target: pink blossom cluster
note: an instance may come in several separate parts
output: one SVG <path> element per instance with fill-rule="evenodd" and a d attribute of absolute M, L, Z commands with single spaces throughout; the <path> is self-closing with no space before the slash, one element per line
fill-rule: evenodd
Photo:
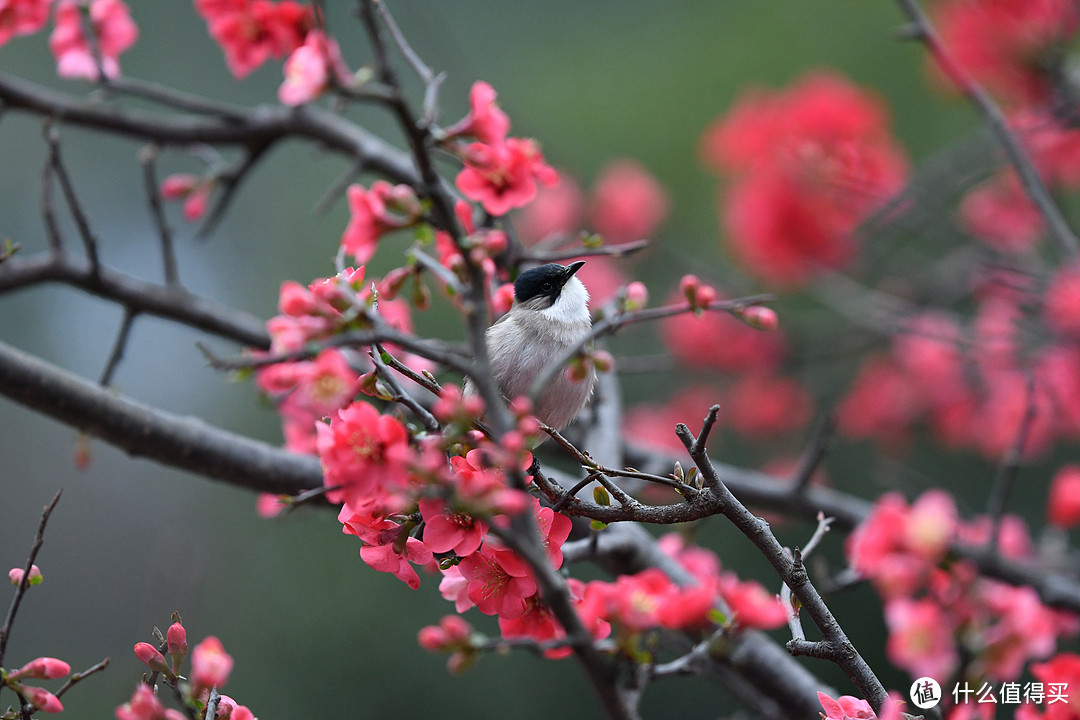
<path fill-rule="evenodd" d="M 130 15 L 128 6 L 121 0 L 51 0 L 0 0 L 0 46 L 17 36 L 34 34 L 44 28 L 51 11 L 53 15 L 54 25 L 49 41 L 50 48 L 57 63 L 57 72 L 61 77 L 94 81 L 119 75 L 119 56 L 134 44 L 138 35 L 138 30 Z M 94 35 L 93 43 L 84 35 L 87 25 Z"/>
<path fill-rule="evenodd" d="M 375 308 L 370 288 L 364 284 L 364 267 L 346 269 L 332 277 L 317 280 L 306 287 L 294 281 L 282 283 L 279 300 L 279 314 L 266 323 L 271 339 L 271 356 L 299 352 L 309 343 L 329 340 L 339 333 L 368 326 L 366 312 L 378 314 L 390 327 L 411 331 L 411 318 L 408 304 L 402 300 L 380 299 Z M 370 359 L 332 347 L 325 347 L 314 358 L 270 363 L 258 369 L 256 377 L 260 389 L 273 399 L 282 418 L 287 448 L 310 455 L 316 452 L 316 422 L 349 404 L 361 392 L 372 392 L 373 376 L 362 374 L 371 370 Z M 411 356 L 405 355 L 412 365 L 421 369 L 428 367 L 422 362 L 413 362 Z M 397 352 L 396 346 L 388 345 L 388 349 Z"/>
<path fill-rule="evenodd" d="M 310 6 L 293 0 L 195 0 L 196 11 L 206 20 L 210 34 L 223 49 L 229 69 L 237 78 L 242 78 L 272 58 L 281 58 L 291 53 L 303 44 L 308 32 L 314 27 L 315 18 Z"/>
<path fill-rule="evenodd" d="M 1071 265 L 1054 274 L 1041 298 L 1037 287 L 1023 292 L 1014 287 L 1004 290 L 990 282 L 981 292 L 977 313 L 966 328 L 948 313 L 928 312 L 909 318 L 894 338 L 889 351 L 867 356 L 838 410 L 840 432 L 850 438 L 870 438 L 893 447 L 904 447 L 919 424 L 927 424 L 939 441 L 951 448 L 970 448 L 996 461 L 1014 446 L 1030 406 L 1034 407 L 1023 450 L 1028 457 L 1046 451 L 1056 439 L 1071 440 L 1080 436 L 1080 337 L 1076 332 L 1076 313 L 1080 311 L 1080 271 Z M 1042 299 L 1041 318 L 1034 312 Z M 1034 345 L 1028 338 L 1044 338 Z"/>
<path fill-rule="evenodd" d="M 188 653 L 187 632 L 179 622 L 174 622 L 167 631 L 163 648 L 172 660 L 168 662 L 159 649 L 150 643 L 140 642 L 134 646 L 135 655 L 154 673 L 163 675 L 168 682 L 175 685 L 184 701 L 193 705 L 205 706 L 211 690 L 218 690 L 226 684 L 233 668 L 234 662 L 217 637 L 209 636 L 193 648 L 190 655 L 191 666 L 186 678 L 181 675 L 182 664 Z M 118 720 L 181 720 L 188 716 L 177 710 L 166 708 L 158 696 L 154 686 L 144 682 L 139 684 L 128 702 L 116 708 L 115 715 Z M 215 720 L 255 720 L 254 712 L 227 696 L 220 694 Z"/>
<path fill-rule="evenodd" d="M 787 617 L 779 599 L 756 582 L 739 580 L 733 573 L 721 572 L 717 555 L 701 547 L 686 545 L 681 535 L 669 534 L 660 539 L 661 548 L 681 563 L 694 578 L 695 584 L 680 588 L 660 570 L 652 567 L 632 575 L 623 575 L 610 582 L 568 580 L 573 606 L 583 624 L 597 640 L 614 635 L 615 642 L 628 652 L 640 652 L 643 645 L 642 634 L 658 629 L 696 631 L 725 621 L 731 625 L 748 628 L 774 628 L 783 624 Z M 552 643 L 544 652 L 550 658 L 566 657 L 571 650 L 554 642 L 565 638 L 565 631 L 536 593 L 534 581 L 514 555 L 503 557 L 497 545 L 493 551 L 475 553 L 444 572 L 440 590 L 460 613 L 475 606 L 484 614 L 497 615 L 503 638 L 528 638 L 541 643 Z M 473 628 L 456 616 L 447 616 L 439 625 L 423 628 L 418 639 L 425 649 L 452 653 L 449 662 L 451 670 L 461 670 L 471 662 L 475 653 Z M 570 528 L 546 508 L 539 510 L 538 523 L 549 539 L 548 551 L 554 567 L 561 565 L 561 556 L 550 542 L 556 523 L 566 527 L 557 529 L 561 538 Z M 725 607 L 732 614 L 725 618 L 718 608 Z"/>
<path fill-rule="evenodd" d="M 855 227 L 902 186 L 908 173 L 905 155 L 889 134 L 887 111 L 879 99 L 834 73 L 811 73 L 783 92 L 757 90 L 740 97 L 733 108 L 708 129 L 702 141 L 702 157 L 708 167 L 730 179 L 721 196 L 723 220 L 731 250 L 749 272 L 774 286 L 799 287 L 825 268 L 844 268 L 854 259 L 858 246 Z"/>
<path fill-rule="evenodd" d="M 468 199 L 480 203 L 491 215 L 502 216 L 513 208 L 524 207 L 537 196 L 537 183 L 554 186 L 559 180 L 558 173 L 546 163 L 536 141 L 529 138 L 508 137 L 510 122 L 508 116 L 497 106 L 495 90 L 486 82 L 475 82 L 470 93 L 470 111 L 463 119 L 444 130 L 442 136 L 444 147 L 458 155 L 465 165 L 456 178 L 456 186 Z M 473 142 L 466 143 L 457 139 L 468 136 L 474 138 Z"/>
<path fill-rule="evenodd" d="M 671 304 L 687 303 L 695 312 L 677 314 L 661 320 L 660 331 L 665 346 L 682 366 L 700 373 L 708 379 L 674 395 L 664 406 L 646 405 L 632 409 L 627 418 L 627 433 L 642 441 L 680 451 L 684 448 L 672 431 L 676 423 L 704 417 L 711 405 L 719 404 L 722 408 L 718 421 L 746 438 L 757 440 L 771 439 L 801 429 L 810 418 L 813 402 L 811 395 L 798 381 L 781 373 L 787 345 L 774 310 L 764 306 L 748 307 L 736 313 L 703 310 L 716 302 L 730 298 L 693 275 L 682 277 L 679 289 L 668 298 Z"/>
<path fill-rule="evenodd" d="M 941 490 L 930 490 L 910 506 L 898 493 L 887 493 L 878 500 L 868 518 L 848 537 L 847 554 L 852 568 L 871 581 L 885 600 L 885 617 L 889 632 L 886 650 L 892 662 L 916 676 L 929 676 L 944 684 L 960 670 L 967 675 L 1005 681 L 1017 679 L 1028 662 L 1052 655 L 1061 636 L 1076 634 L 1080 624 L 1073 615 L 1044 606 L 1033 587 L 1010 585 L 983 577 L 970 562 L 949 558 L 951 544 L 986 545 L 993 530 L 990 518 L 980 517 L 968 522 L 960 521 L 951 496 Z M 1007 515 L 1001 519 L 997 542 L 1003 556 L 1021 562 L 1033 560 L 1033 548 L 1022 520 Z"/>

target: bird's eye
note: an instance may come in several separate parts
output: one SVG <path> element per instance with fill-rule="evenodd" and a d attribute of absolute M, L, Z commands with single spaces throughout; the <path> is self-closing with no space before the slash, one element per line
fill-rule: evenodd
<path fill-rule="evenodd" d="M 542 286 L 542 291 L 546 293 L 552 291 L 554 287 L 552 283 L 550 282 L 545 282 Z"/>

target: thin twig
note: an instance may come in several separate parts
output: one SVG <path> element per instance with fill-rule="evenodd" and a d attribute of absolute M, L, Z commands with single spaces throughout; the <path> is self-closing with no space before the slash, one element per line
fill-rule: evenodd
<path fill-rule="evenodd" d="M 233 169 L 218 176 L 218 182 L 222 188 L 218 195 L 217 201 L 207 214 L 206 218 L 196 232 L 196 238 L 205 239 L 210 235 L 224 216 L 234 197 L 241 183 L 255 166 L 270 146 L 270 142 L 260 142 L 249 146 L 240 163 Z"/>
<path fill-rule="evenodd" d="M 44 134 L 50 149 L 49 157 L 55 175 L 65 196 L 66 201 L 83 243 L 86 254 L 91 267 L 92 274 L 96 276 L 100 274 L 100 264 L 97 247 L 97 241 L 90 228 L 88 220 L 76 195 L 68 173 L 60 157 L 59 144 L 59 133 L 52 124 L 47 123 Z"/>
<path fill-rule="evenodd" d="M 635 241 L 596 247 L 582 247 L 548 251 L 532 249 L 524 251 L 521 255 L 521 261 L 541 263 L 560 262 L 566 260 L 580 257 L 603 256 L 619 258 L 631 256 L 646 248 L 652 243 L 648 240 L 643 239 Z"/>
<path fill-rule="evenodd" d="M 62 490 L 57 492 L 53 498 L 43 509 L 36 533 L 25 565 L 23 575 L 18 584 L 3 625 L 0 629 L 0 666 L 3 666 L 6 649 L 15 617 L 24 596 L 29 586 L 30 575 L 38 553 L 43 543 L 43 537 L 46 525 L 62 494 Z"/>
<path fill-rule="evenodd" d="M 366 163 L 364 159 L 360 159 L 355 162 L 336 179 L 315 205 L 314 212 L 321 215 L 327 212 L 341 196 L 345 194 L 348 188 L 366 169 Z"/>
<path fill-rule="evenodd" d="M 391 357 L 380 344 L 374 344 L 372 350 L 369 354 L 376 368 L 377 373 L 392 391 L 391 400 L 408 408 L 430 433 L 438 433 L 441 429 L 439 423 L 431 413 L 418 402 L 404 389 L 390 370 L 383 358 L 384 355 Z"/>
<path fill-rule="evenodd" d="M 530 397 L 536 398 L 543 391 L 570 360 L 581 353 L 588 345 L 596 339 L 613 333 L 624 326 L 639 322 L 660 319 L 676 315 L 698 311 L 685 302 L 653 308 L 624 312 L 619 312 L 594 323 L 590 333 L 565 351 L 560 357 L 550 364 L 539 374 L 530 387 Z M 711 303 L 705 310 L 735 313 L 748 307 L 773 300 L 775 296 L 768 294 L 760 294 L 737 299 Z"/>
<path fill-rule="evenodd" d="M 172 231 L 166 219 L 156 175 L 156 160 L 158 153 L 157 145 L 147 145 L 139 154 L 139 159 L 143 167 L 144 186 L 146 191 L 148 201 L 161 243 L 164 279 L 166 286 L 179 286 L 178 268 L 173 243 Z"/>
<path fill-rule="evenodd" d="M 113 375 L 124 355 L 134 321 L 138 313 L 129 308 L 125 308 L 122 322 L 106 365 L 99 379 L 99 385 L 106 387 L 111 383 Z"/>
<path fill-rule="evenodd" d="M 830 411 L 822 415 L 815 427 L 808 446 L 801 459 L 798 467 L 792 478 L 792 492 L 801 493 L 807 488 L 814 473 L 821 464 L 831 443 L 836 426 L 836 417 L 834 412 Z"/>
<path fill-rule="evenodd" d="M 55 694 L 58 698 L 63 696 L 71 687 L 90 676 L 104 670 L 109 666 L 110 659 L 105 657 L 102 661 L 81 672 L 71 675 L 65 683 Z"/>

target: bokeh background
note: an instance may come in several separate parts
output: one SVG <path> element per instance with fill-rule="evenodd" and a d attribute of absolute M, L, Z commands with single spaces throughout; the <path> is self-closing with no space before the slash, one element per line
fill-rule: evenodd
<path fill-rule="evenodd" d="M 462 678 L 448 675 L 441 656 L 425 654 L 415 643 L 416 631 L 451 609 L 436 593 L 437 578 L 426 578 L 418 593 L 362 564 L 357 540 L 342 535 L 332 513 L 308 508 L 277 522 L 257 518 L 252 494 L 133 458 L 95 441 L 88 469 L 75 469 L 76 432 L 0 398 L 0 567 L 22 566 L 43 504 L 64 488 L 38 561 L 46 577 L 23 604 L 7 655 L 12 666 L 38 655 L 60 656 L 80 670 L 109 655 L 112 666 L 63 698 L 71 717 L 106 717 L 129 696 L 142 670 L 130 649 L 179 610 L 193 642 L 217 634 L 237 662 L 226 691 L 263 717 L 548 717 L 596 717 L 597 708 L 573 661 L 549 662 L 523 654 L 484 658 Z M 877 92 L 892 110 L 894 132 L 916 163 L 980 125 L 967 106 L 932 89 L 920 46 L 893 39 L 901 16 L 892 2 L 802 0 L 713 2 L 616 0 L 507 3 L 490 0 L 406 0 L 389 4 L 405 32 L 431 67 L 449 73 L 442 92 L 445 121 L 461 117 L 470 84 L 480 78 L 493 84 L 517 134 L 539 138 L 549 160 L 587 186 L 608 161 L 626 156 L 644 163 L 667 189 L 672 209 L 649 254 L 627 267 L 661 298 L 685 271 L 721 282 L 734 274 L 721 247 L 716 214 L 717 182 L 697 160 L 701 132 L 749 86 L 783 87 L 812 68 L 832 67 Z M 348 213 L 343 201 L 319 216 L 312 207 L 347 164 L 303 142 L 277 147 L 246 182 L 216 234 L 202 242 L 170 207 L 178 234 L 181 277 L 193 290 L 266 318 L 275 312 L 279 283 L 327 275 Z M 249 383 L 235 383 L 207 367 L 195 344 L 200 334 L 151 318 L 140 318 L 114 383 L 124 394 L 271 442 L 280 442 L 278 419 Z M 131 274 L 160 279 L 157 244 L 136 155 L 140 144 L 61 125 L 62 151 L 107 262 Z M 190 2 L 131 1 L 141 38 L 120 61 L 128 74 L 243 105 L 275 101 L 281 63 L 270 63 L 240 83 L 233 79 Z M 121 320 L 120 309 L 65 288 L 50 285 L 0 297 L 0 338 L 92 380 L 100 374 Z M 46 244 L 38 199 L 45 151 L 40 120 L 9 111 L 0 117 L 0 234 L 33 252 Z M 872 590 L 860 587 L 829 600 L 848 632 L 891 688 L 910 682 L 884 661 L 884 626 Z M 729 715 L 732 702 L 715 682 L 678 680 L 654 687 L 645 697 L 645 716 L 700 718 Z M 0 47 L 0 69 L 78 94 L 89 88 L 57 79 L 44 34 Z M 940 482 L 977 505 L 993 467 L 966 456 L 920 466 L 928 485 Z M 889 483 L 869 473 L 871 448 L 841 445 L 827 462 L 833 480 L 870 498 Z M 729 567 L 776 585 L 747 542 L 715 522 L 701 534 Z M 330 27 L 354 68 L 366 59 L 365 41 L 348 2 L 328 3 Z M 672 376 L 634 376 L 625 380 L 632 399 L 660 398 L 674 387 Z M 1046 481 L 1037 469 L 1029 473 L 1016 509 L 1036 520 Z M 371 129 L 398 138 L 384 111 L 361 107 L 356 116 Z M 618 340 L 634 353 L 660 350 L 654 333 L 646 329 Z M 179 151 L 166 151 L 158 172 L 199 170 L 199 164 Z M 726 439 L 719 449 L 726 459 L 755 463 L 765 459 Z M 371 266 L 376 273 L 400 263 L 400 244 L 390 243 Z M 416 318 L 419 330 L 446 334 L 445 310 Z M 834 669 L 816 661 L 811 667 L 844 692 L 853 690 Z M 806 540 L 807 526 L 781 526 L 781 540 L 792 545 Z M 840 537 L 825 544 L 833 570 L 839 568 Z M 210 346 L 228 355 L 237 349 L 211 338 Z M 781 311 L 803 312 L 798 298 Z"/>

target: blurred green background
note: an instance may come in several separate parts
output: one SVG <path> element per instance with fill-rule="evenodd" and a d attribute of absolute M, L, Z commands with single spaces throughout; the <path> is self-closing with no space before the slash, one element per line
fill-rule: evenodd
<path fill-rule="evenodd" d="M 0 524 L 0 567 L 23 565 L 41 507 L 59 487 L 65 490 L 39 558 L 46 582 L 32 590 L 20 613 L 7 657 L 13 666 L 38 655 L 59 656 L 80 670 L 109 655 L 112 666 L 63 698 L 71 717 L 106 717 L 129 696 L 142 671 L 130 648 L 179 610 L 194 642 L 215 633 L 237 661 L 227 692 L 263 717 L 552 717 L 596 717 L 597 708 L 573 661 L 547 662 L 523 654 L 484 658 L 462 678 L 448 675 L 443 657 L 422 652 L 415 632 L 450 611 L 428 576 L 418 593 L 362 564 L 356 539 L 342 536 L 332 513 L 305 509 L 280 522 L 256 518 L 253 495 L 132 458 L 94 441 L 89 469 L 74 469 L 76 433 L 0 398 L 0 472 L 4 520 Z M 551 163 L 572 170 L 586 187 L 609 160 L 630 156 L 648 166 L 668 191 L 672 211 L 648 257 L 631 269 L 660 299 L 684 271 L 719 280 L 732 274 L 719 243 L 714 200 L 717 184 L 695 158 L 700 133 L 748 85 L 785 86 L 811 68 L 834 67 L 878 93 L 892 110 L 896 135 L 916 162 L 979 124 L 967 107 L 929 88 L 920 47 L 892 39 L 900 14 L 891 2 L 799 0 L 654 3 L 641 1 L 507 3 L 490 0 L 390 2 L 408 38 L 433 68 L 449 73 L 442 94 L 446 122 L 461 116 L 474 79 L 493 84 L 517 134 L 538 137 Z M 243 186 L 220 229 L 208 241 L 196 241 L 174 206 L 169 215 L 178 231 L 181 277 L 192 289 L 265 318 L 274 313 L 280 281 L 326 276 L 348 213 L 342 201 L 321 217 L 311 209 L 347 163 L 302 142 L 277 147 Z M 258 400 L 253 384 L 234 384 L 209 368 L 195 346 L 199 333 L 141 317 L 114 384 L 136 399 L 272 442 L 281 442 L 277 417 Z M 107 263 L 150 280 L 162 277 L 134 143 L 61 125 L 62 151 Z M 131 2 L 141 39 L 120 61 L 126 74 L 237 103 L 274 102 L 281 63 L 270 63 L 240 83 L 233 79 L 189 1 Z M 120 322 L 121 310 L 63 287 L 39 287 L 0 298 L 0 338 L 93 380 L 101 372 Z M 0 237 L 18 241 L 28 254 L 45 246 L 38 196 L 45 151 L 39 119 L 9 111 L 0 118 Z M 872 591 L 863 587 L 831 601 L 847 631 L 890 686 L 907 688 L 907 680 L 883 661 L 883 624 Z M 644 715 L 704 719 L 734 711 L 722 688 L 710 681 L 667 681 L 646 694 Z M 57 80 L 44 33 L 0 47 L 0 69 L 79 94 L 87 87 Z M 714 522 L 703 534 L 728 566 L 776 585 L 747 542 Z M 366 48 L 350 2 L 329 3 L 329 25 L 353 68 L 366 60 Z M 829 460 L 833 477 L 867 495 L 881 489 L 872 480 L 844 469 L 869 466 L 869 447 L 842 448 Z M 934 468 L 946 478 L 987 477 L 985 465 L 965 457 Z M 355 116 L 374 130 L 397 136 L 384 111 L 361 107 Z M 179 151 L 166 151 L 159 165 L 160 174 L 200 167 Z M 630 392 L 639 399 L 668 391 L 663 381 L 633 376 Z M 400 263 L 401 243 L 388 242 L 373 265 L 376 273 Z M 853 690 L 830 666 L 814 661 L 810 666 L 846 693 Z M 623 340 L 625 347 L 647 351 L 654 337 L 646 330 Z M 783 542 L 804 543 L 808 527 L 780 527 Z M 420 329 L 432 331 L 444 324 L 436 316 L 416 318 Z M 827 543 L 836 569 L 841 537 Z M 723 453 L 739 461 L 741 449 L 727 441 Z M 1045 486 L 1035 483 L 1030 507 L 1037 507 Z M 227 355 L 236 349 L 212 338 L 209 345 Z M 473 613 L 472 621 L 489 630 L 495 626 Z M 982 490 L 966 491 L 976 503 Z"/>

